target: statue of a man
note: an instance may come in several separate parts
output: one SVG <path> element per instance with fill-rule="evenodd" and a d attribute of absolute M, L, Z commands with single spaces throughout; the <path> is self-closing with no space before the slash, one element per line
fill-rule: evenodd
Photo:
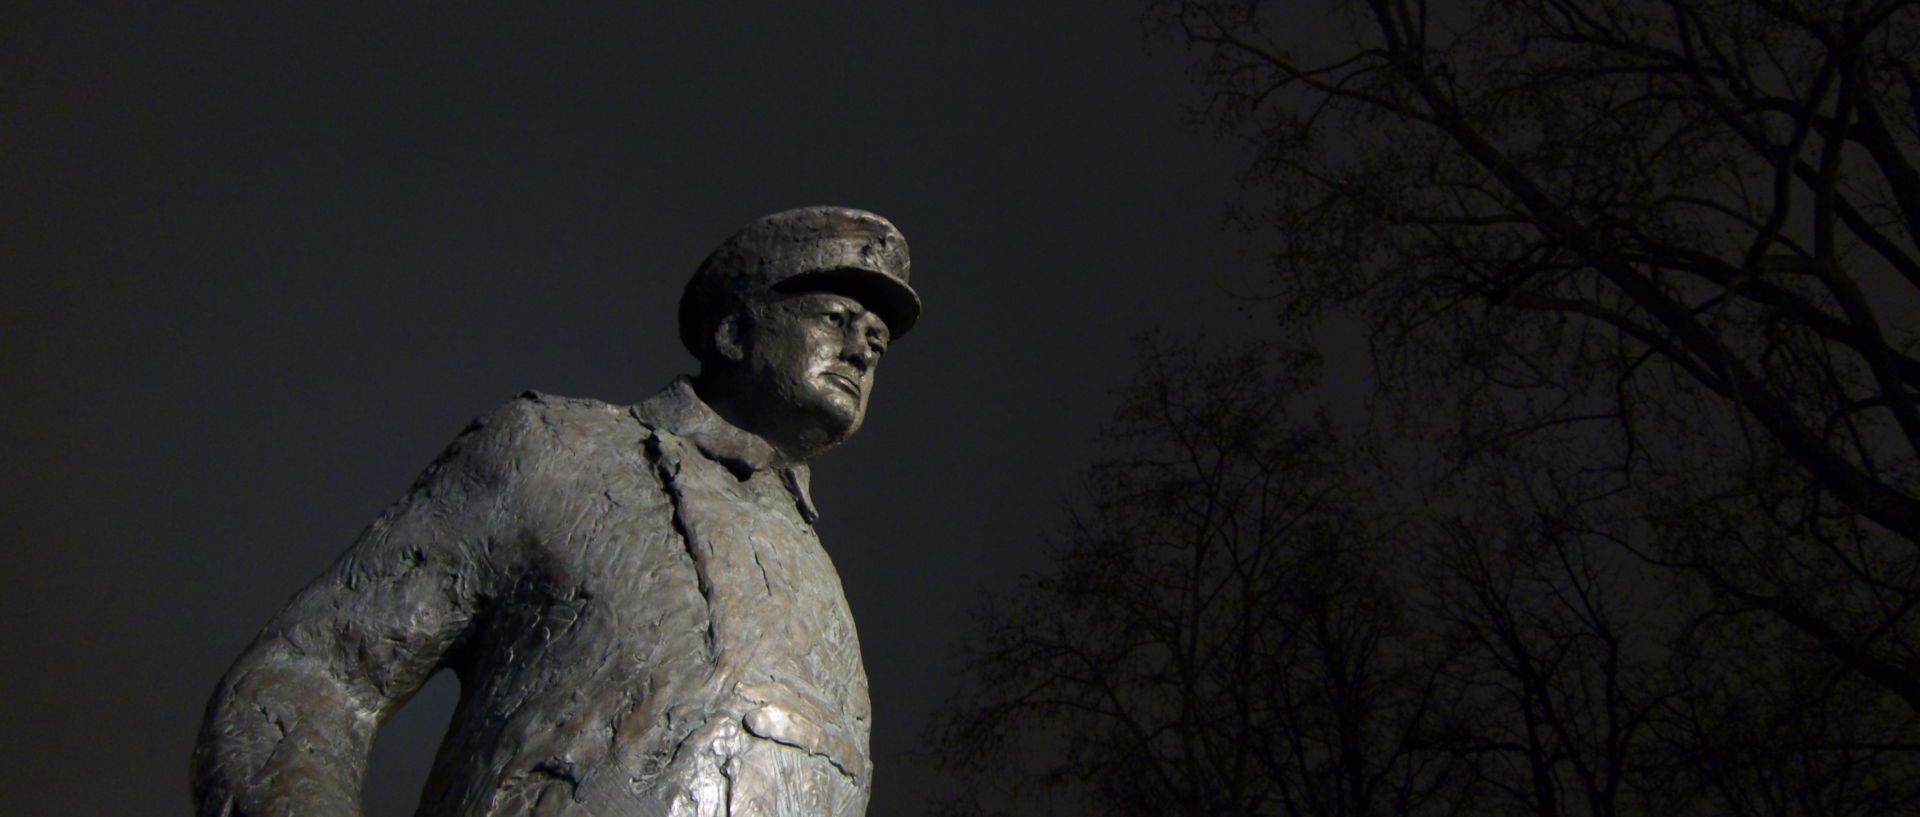
<path fill-rule="evenodd" d="M 806 462 L 849 437 L 862 423 L 880 357 L 919 315 L 904 237 L 889 221 L 860 210 L 814 206 L 763 217 L 721 244 L 688 282 L 678 309 L 682 341 L 701 363 L 700 372 L 631 407 L 528 392 L 478 419 L 334 565 L 276 615 L 222 680 L 210 704 L 194 758 L 194 791 L 200 816 L 358 815 L 362 777 L 377 729 L 437 670 L 449 667 L 460 679 L 461 698 L 422 797 L 422 817 L 589 815 L 595 817 L 862 816 L 870 792 L 869 698 L 855 630 L 835 569 L 816 537 Z"/>

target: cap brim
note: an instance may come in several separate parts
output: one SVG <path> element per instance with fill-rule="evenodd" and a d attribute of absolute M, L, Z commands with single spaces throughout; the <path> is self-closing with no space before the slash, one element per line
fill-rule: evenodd
<path fill-rule="evenodd" d="M 773 291 L 785 293 L 812 291 L 834 292 L 859 300 L 867 309 L 879 315 L 886 323 L 891 337 L 897 339 L 907 334 L 916 322 L 921 310 L 921 301 L 916 292 L 898 279 L 877 271 L 858 268 L 839 268 L 802 273 L 787 278 L 772 287 Z"/>

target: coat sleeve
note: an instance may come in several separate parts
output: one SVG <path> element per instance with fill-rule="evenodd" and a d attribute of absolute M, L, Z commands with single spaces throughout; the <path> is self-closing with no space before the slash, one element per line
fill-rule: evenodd
<path fill-rule="evenodd" d="M 359 816 L 361 782 L 376 731 L 457 649 L 496 584 L 493 566 L 509 556 L 498 551 L 516 541 L 516 487 L 538 459 L 536 418 L 523 397 L 477 419 L 331 567 L 297 595 L 265 627 L 226 674 L 210 702 L 193 760 L 193 790 L 200 817 Z"/>

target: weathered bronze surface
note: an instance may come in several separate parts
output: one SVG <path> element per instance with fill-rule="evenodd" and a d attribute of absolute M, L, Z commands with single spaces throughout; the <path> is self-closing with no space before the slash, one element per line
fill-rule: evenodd
<path fill-rule="evenodd" d="M 362 777 L 376 731 L 435 671 L 451 668 L 461 681 L 461 698 L 423 794 L 423 817 L 553 815 L 608 817 L 831 816 L 864 814 L 870 788 L 869 699 L 856 634 L 834 567 L 815 536 L 806 462 L 854 433 L 864 416 L 879 357 L 919 314 L 904 238 L 889 222 L 863 211 L 819 206 L 775 214 L 748 226 L 713 252 L 688 285 L 680 307 L 682 337 L 702 368 L 635 407 L 528 392 L 481 417 L 324 573 L 275 616 L 229 671 L 213 695 L 194 756 L 193 789 L 200 815 L 358 815 Z"/>

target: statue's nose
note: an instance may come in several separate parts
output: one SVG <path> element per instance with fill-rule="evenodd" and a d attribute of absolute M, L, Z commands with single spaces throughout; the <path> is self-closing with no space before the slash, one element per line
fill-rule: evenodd
<path fill-rule="evenodd" d="M 863 372 L 870 370 L 878 360 L 879 352 L 870 341 L 856 333 L 850 333 L 843 357 Z"/>

